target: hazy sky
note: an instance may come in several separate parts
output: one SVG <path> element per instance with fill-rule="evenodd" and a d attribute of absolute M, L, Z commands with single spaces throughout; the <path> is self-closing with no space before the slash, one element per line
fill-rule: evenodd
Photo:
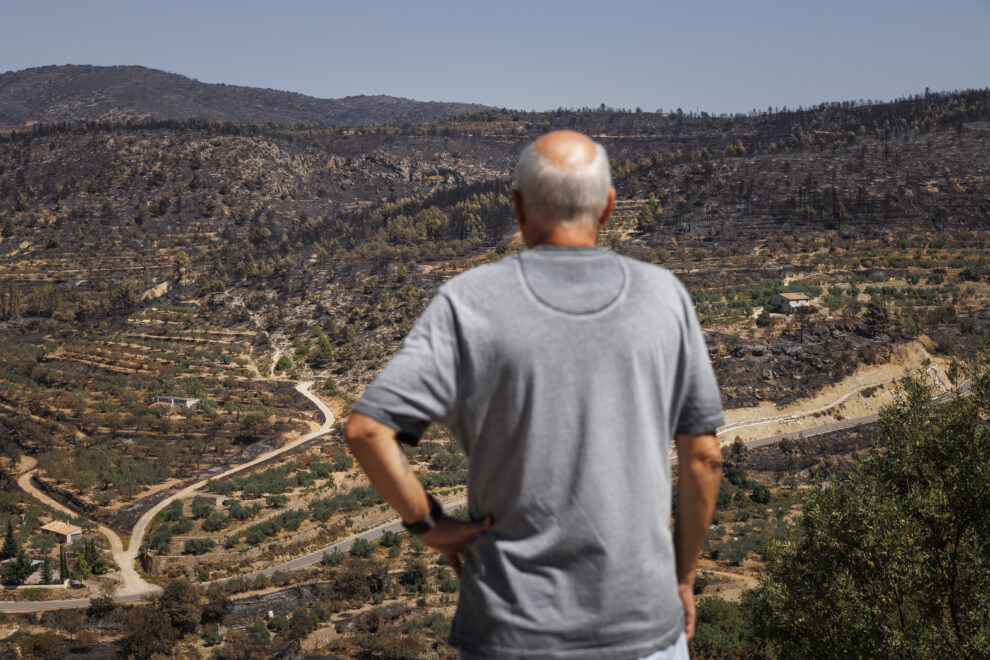
<path fill-rule="evenodd" d="M 613 0 L 450 2 L 353 0 L 349 2 L 280 0 L 224 2 L 207 0 L 155 2 L 0 0 L 0 72 L 50 64 L 138 64 L 186 75 L 202 81 L 276 88 L 324 97 L 382 93 L 424 100 L 462 101 L 524 109 L 609 105 L 650 110 L 679 107 L 717 113 L 849 99 L 887 99 L 918 92 L 990 86 L 990 0 L 834 0 L 642 1 Z"/>

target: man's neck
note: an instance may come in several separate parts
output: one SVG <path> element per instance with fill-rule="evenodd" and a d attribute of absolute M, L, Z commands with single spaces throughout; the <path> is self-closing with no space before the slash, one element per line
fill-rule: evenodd
<path fill-rule="evenodd" d="M 597 231 L 591 231 L 586 226 L 576 225 L 565 225 L 557 224 L 545 235 L 539 237 L 533 242 L 528 247 L 545 246 L 568 247 L 595 247 L 597 238 Z"/>

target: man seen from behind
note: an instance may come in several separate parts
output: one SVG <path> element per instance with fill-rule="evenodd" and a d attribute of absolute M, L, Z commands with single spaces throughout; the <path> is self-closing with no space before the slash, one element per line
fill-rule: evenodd
<path fill-rule="evenodd" d="M 347 442 L 373 484 L 423 542 L 445 555 L 462 579 L 450 640 L 464 658 L 685 658 L 694 623 L 693 583 L 697 560 L 713 513 L 721 472 L 721 455 L 714 431 L 723 421 L 720 397 L 708 353 L 689 295 L 671 272 L 595 246 L 599 228 L 606 223 L 615 199 L 605 149 L 581 133 L 555 130 L 525 147 L 516 166 L 513 196 L 515 215 L 528 250 L 465 272 L 444 284 L 384 370 L 354 407 L 346 428 Z M 445 517 L 410 468 L 396 438 L 418 438 L 432 421 L 446 424 L 469 457 L 468 507 L 473 523 Z M 671 442 L 676 443 L 680 472 L 675 531 L 671 532 Z"/>

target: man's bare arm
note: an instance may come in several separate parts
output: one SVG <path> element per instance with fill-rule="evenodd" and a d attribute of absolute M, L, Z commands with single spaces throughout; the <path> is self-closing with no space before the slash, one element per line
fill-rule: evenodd
<path fill-rule="evenodd" d="M 384 498 L 406 522 L 411 523 L 425 518 L 429 512 L 429 504 L 422 484 L 410 467 L 404 452 L 396 439 L 396 431 L 372 418 L 358 413 L 351 413 L 345 429 L 345 439 L 351 451 L 364 470 L 372 484 Z"/>
<path fill-rule="evenodd" d="M 412 523 L 423 519 L 428 515 L 430 508 L 425 491 L 419 479 L 411 469 L 401 446 L 396 439 L 396 431 L 372 418 L 358 413 L 351 413 L 345 431 L 345 439 L 351 451 L 364 470 L 372 484 L 385 499 L 399 514 L 405 522 Z M 466 523 L 443 516 L 434 528 L 420 537 L 423 542 L 443 553 L 456 572 L 460 575 L 460 562 L 458 556 L 475 537 L 490 525 L 490 519 L 479 523 Z"/>
<path fill-rule="evenodd" d="M 694 634 L 694 612 L 693 585 L 697 564 L 713 514 L 719 491 L 722 471 L 722 458 L 719 443 L 714 433 L 696 435 L 677 435 L 676 442 L 680 469 L 677 509 L 674 538 L 678 587 L 685 608 L 686 632 L 688 639 Z"/>

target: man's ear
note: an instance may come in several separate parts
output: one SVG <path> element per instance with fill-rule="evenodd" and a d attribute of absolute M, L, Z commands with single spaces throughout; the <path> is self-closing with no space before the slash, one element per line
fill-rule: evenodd
<path fill-rule="evenodd" d="M 616 190 L 613 185 L 609 190 L 607 201 L 603 212 L 598 221 L 598 226 L 600 227 L 606 224 L 614 205 L 616 197 Z"/>
<path fill-rule="evenodd" d="M 517 222 L 522 226 L 525 222 L 525 216 L 521 193 L 517 190 L 511 190 L 512 197 L 512 201 L 514 212 Z"/>

